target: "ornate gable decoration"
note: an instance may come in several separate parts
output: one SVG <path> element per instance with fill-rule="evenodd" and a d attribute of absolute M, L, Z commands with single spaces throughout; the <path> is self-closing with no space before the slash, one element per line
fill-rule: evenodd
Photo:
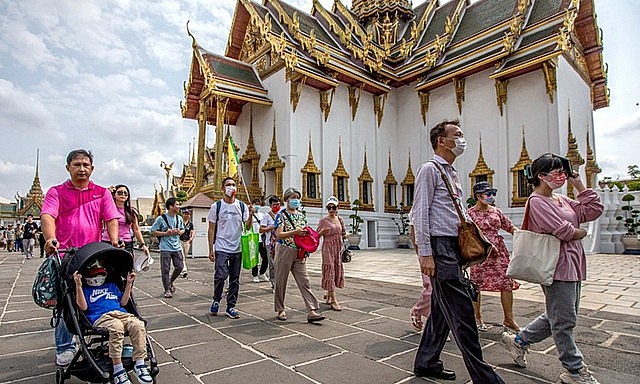
<path fill-rule="evenodd" d="M 476 165 L 472 172 L 469 175 L 471 182 L 471 186 L 475 185 L 475 183 L 482 181 L 487 181 L 493 185 L 493 176 L 495 171 L 489 168 L 483 156 L 482 141 L 480 137 L 479 142 L 479 153 Z"/>
<path fill-rule="evenodd" d="M 250 127 L 247 148 L 240 160 L 240 163 L 249 163 L 251 166 L 251 180 L 248 186 L 248 191 L 251 198 L 252 199 L 256 197 L 262 197 L 263 193 L 259 185 L 259 161 L 261 156 L 258 153 L 255 147 L 253 132 L 253 116 L 251 110 L 250 119 Z"/>
<path fill-rule="evenodd" d="M 273 129 L 272 140 L 269 155 L 265 163 L 261 169 L 263 173 L 270 172 L 274 172 L 274 194 L 277 196 L 282 196 L 283 190 L 283 171 L 285 164 L 281 159 L 278 153 L 277 143 L 276 136 L 276 124 L 275 115 L 274 113 Z M 265 185 L 265 193 L 266 191 L 266 187 Z"/>
<path fill-rule="evenodd" d="M 510 169 L 513 178 L 512 203 L 511 207 L 524 207 L 529 196 L 533 190 L 532 186 L 528 183 L 524 173 L 525 167 L 533 161 L 530 159 L 526 146 L 524 125 L 522 131 L 522 147 L 520 156 L 518 162 Z"/>
<path fill-rule="evenodd" d="M 344 208 L 350 207 L 350 200 L 348 184 L 349 177 L 350 177 L 344 166 L 342 157 L 341 140 L 339 146 L 337 166 L 332 174 L 333 182 L 333 194 L 337 197 L 341 204 Z M 341 178 L 342 182 L 338 182 Z"/>
<path fill-rule="evenodd" d="M 306 163 L 301 170 L 302 176 L 302 201 L 306 206 L 315 207 L 322 207 L 322 201 L 320 195 L 320 179 L 321 171 L 315 164 L 312 150 L 311 137 L 309 137 L 308 152 L 308 158 Z"/>
<path fill-rule="evenodd" d="M 358 177 L 359 187 L 359 199 L 361 202 L 361 209 L 367 211 L 374 211 L 373 196 L 372 197 L 373 190 L 372 186 L 374 181 L 368 169 L 367 158 L 367 151 L 365 145 L 364 154 L 364 158 L 363 167 L 360 176 Z"/>
<path fill-rule="evenodd" d="M 385 193 L 385 200 L 384 211 L 387 213 L 395 213 L 399 210 L 397 208 L 396 195 L 396 191 L 397 181 L 393 174 L 392 166 L 391 161 L 391 152 L 389 149 L 388 171 L 386 177 L 384 181 Z"/>
<path fill-rule="evenodd" d="M 406 174 L 404 179 L 401 184 L 403 190 L 402 195 L 402 200 L 400 204 L 402 208 L 402 210 L 408 212 L 411 208 L 413 204 L 413 196 L 414 190 L 415 178 L 414 174 L 412 170 L 411 159 L 411 153 L 409 150 L 408 165 Z"/>

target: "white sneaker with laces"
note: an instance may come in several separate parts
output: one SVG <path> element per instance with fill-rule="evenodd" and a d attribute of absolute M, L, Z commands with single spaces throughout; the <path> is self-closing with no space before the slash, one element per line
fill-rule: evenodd
<path fill-rule="evenodd" d="M 597 380 L 585 364 L 578 372 L 577 374 L 573 374 L 569 372 L 565 372 L 560 375 L 560 381 L 565 384 L 600 384 Z"/>
<path fill-rule="evenodd" d="M 134 368 L 134 372 L 137 378 L 139 383 L 151 383 L 153 382 L 153 378 L 151 377 L 150 372 L 148 368 L 145 364 L 140 364 L 142 365 L 135 365 Z"/>
<path fill-rule="evenodd" d="M 501 337 L 506 349 L 510 354 L 515 364 L 520 367 L 526 368 L 527 364 L 526 357 L 525 355 L 527 352 L 528 347 L 523 347 L 518 344 L 515 340 L 517 335 L 507 332 L 503 332 Z"/>
<path fill-rule="evenodd" d="M 258 276 L 261 282 L 268 282 L 270 281 L 268 277 L 264 274 L 262 274 Z"/>
<path fill-rule="evenodd" d="M 113 383 L 116 384 L 131 384 L 131 382 L 127 374 L 126 370 L 123 369 L 119 371 L 114 373 L 113 378 Z"/>
<path fill-rule="evenodd" d="M 260 282 L 260 278 L 258 276 L 254 276 L 252 280 L 254 283 L 258 283 Z"/>
<path fill-rule="evenodd" d="M 68 350 L 56 355 L 56 364 L 59 366 L 67 366 L 70 364 L 74 357 L 77 351 L 78 347 L 77 344 L 74 349 Z"/>

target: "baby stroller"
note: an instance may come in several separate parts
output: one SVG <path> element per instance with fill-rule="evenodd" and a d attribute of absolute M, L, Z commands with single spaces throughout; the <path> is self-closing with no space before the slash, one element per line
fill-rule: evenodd
<path fill-rule="evenodd" d="M 82 275 L 89 264 L 97 258 L 101 260 L 107 271 L 107 280 L 115 282 L 123 292 L 127 276 L 133 267 L 133 261 L 131 255 L 123 249 L 116 248 L 106 243 L 97 242 L 88 244 L 78 249 L 73 248 L 59 251 L 66 254 L 61 263 L 60 275 L 61 293 L 61 314 L 70 332 L 75 335 L 79 348 L 68 367 L 57 367 L 56 376 L 56 383 L 60 384 L 73 376 L 83 381 L 102 383 L 110 383 L 112 378 L 112 363 L 108 353 L 109 332 L 105 328 L 94 328 L 83 312 L 77 308 L 73 273 L 78 270 Z M 159 370 L 156 358 L 148 335 L 146 343 L 149 370 L 155 384 Z M 127 371 L 132 371 L 134 363 L 131 357 L 132 347 L 124 343 L 122 360 L 124 367 Z M 146 325 L 146 321 L 141 317 L 133 293 L 124 309 L 141 319 Z M 56 259 L 60 261 L 59 255 L 55 255 Z"/>

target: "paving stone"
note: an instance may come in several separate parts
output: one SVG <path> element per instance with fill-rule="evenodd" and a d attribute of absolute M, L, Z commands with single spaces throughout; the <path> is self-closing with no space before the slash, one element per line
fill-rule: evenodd
<path fill-rule="evenodd" d="M 264 359 L 260 355 L 246 348 L 243 348 L 233 341 L 227 340 L 222 340 L 214 342 L 205 342 L 173 350 L 170 352 L 171 356 L 180 361 L 183 366 L 189 371 L 196 374 L 200 374 L 251 362 Z"/>
<path fill-rule="evenodd" d="M 212 329 L 204 325 L 199 324 L 176 329 L 175 328 L 164 330 L 150 331 L 149 334 L 158 343 L 166 349 L 174 348 L 195 343 L 191 335 L 197 335 L 197 342 L 209 342 L 223 340 L 224 336 Z"/>
<path fill-rule="evenodd" d="M 390 319 L 385 317 L 386 318 L 377 318 L 358 323 L 357 327 L 391 337 L 396 338 L 403 338 L 415 333 L 415 330 L 409 321 L 402 321 L 394 319 Z"/>
<path fill-rule="evenodd" d="M 366 357 L 376 360 L 414 348 L 415 346 L 404 341 L 378 335 L 367 332 L 360 332 L 353 334 L 333 339 L 329 342 L 333 344 Z"/>
<path fill-rule="evenodd" d="M 147 325 L 147 329 L 160 329 L 178 327 L 182 326 L 195 324 L 195 321 L 190 317 L 184 314 L 179 313 L 171 314 L 172 313 L 164 315 L 144 316 L 148 322 Z"/>
<path fill-rule="evenodd" d="M 640 324 L 636 323 L 627 322 L 619 321 L 605 321 L 597 328 L 604 331 L 624 333 L 624 334 L 633 335 L 640 337 Z"/>
<path fill-rule="evenodd" d="M 314 383 L 294 370 L 268 360 L 263 360 L 252 364 L 247 365 L 234 369 L 224 370 L 201 376 L 200 379 L 204 384 L 233 384 L 254 382 L 258 383 L 299 384 Z"/>
<path fill-rule="evenodd" d="M 304 335 L 295 335 L 290 337 L 262 342 L 253 345 L 254 348 L 280 363 L 286 366 L 291 366 L 317 359 L 323 358 L 340 352 L 343 350 L 328 343 L 317 341 Z"/>
<path fill-rule="evenodd" d="M 52 348 L 54 347 L 54 343 L 53 328 L 50 331 L 29 333 L 0 337 L 0 351 L 3 353 L 12 354 L 26 351 L 30 351 L 39 349 Z"/>
<path fill-rule="evenodd" d="M 387 383 L 396 383 L 411 376 L 410 373 L 399 370 L 387 365 L 377 363 L 374 361 L 353 353 L 347 352 L 330 358 L 324 359 L 302 366 L 297 367 L 296 370 L 321 383 L 326 384 L 367 384 L 384 382 Z"/>
<path fill-rule="evenodd" d="M 257 322 L 255 323 L 219 329 L 220 331 L 228 336 L 245 344 L 252 345 L 260 341 L 270 340 L 276 338 L 280 338 L 288 336 L 297 334 L 283 327 L 274 326 L 274 324 L 267 322 Z"/>
<path fill-rule="evenodd" d="M 156 377 L 157 382 L 160 383 L 192 384 L 200 383 L 195 376 L 177 363 L 177 362 L 172 363 L 166 364 L 160 367 L 160 371 Z M 130 378 L 133 384 L 136 379 L 134 378 L 132 373 L 130 373 Z"/>

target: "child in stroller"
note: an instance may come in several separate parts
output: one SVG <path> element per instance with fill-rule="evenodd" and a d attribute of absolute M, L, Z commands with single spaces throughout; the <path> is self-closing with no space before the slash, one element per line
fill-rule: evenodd
<path fill-rule="evenodd" d="M 116 383 L 130 383 L 126 372 L 133 370 L 141 383 L 155 383 L 159 369 L 153 348 L 145 329 L 146 322 L 142 317 L 131 289 L 136 275 L 131 273 L 133 269 L 133 259 L 129 253 L 105 243 L 97 242 L 88 244 L 78 249 L 60 250 L 67 255 L 62 261 L 56 253 L 56 259 L 61 267 L 61 283 L 62 298 L 60 305 L 62 316 L 71 333 L 75 335 L 80 347 L 68 367 L 57 367 L 56 376 L 56 383 L 61 384 L 73 375 L 83 381 L 108 383 L 112 380 Z M 110 325 L 102 321 L 103 315 L 126 318 L 133 326 L 122 325 L 121 321 L 112 321 L 121 327 L 119 331 L 113 332 Z M 132 345 L 123 344 L 123 338 L 128 335 L 134 348 L 133 355 L 131 350 Z M 149 369 L 144 361 L 148 359 Z M 102 286 L 89 286 L 97 284 Z"/>
<path fill-rule="evenodd" d="M 129 301 L 132 287 L 135 277 L 135 272 L 128 272 L 125 289 L 123 293 L 114 282 L 106 282 L 107 272 L 99 259 L 94 259 L 88 267 L 84 277 L 76 270 L 73 275 L 76 289 L 76 303 L 79 309 L 83 311 L 94 327 L 101 327 L 109 330 L 109 354 L 113 364 L 113 376 L 114 384 L 131 384 L 122 363 L 122 354 L 124 334 L 128 330 L 133 347 L 134 371 L 140 383 L 152 383 L 153 381 L 148 368 L 145 363 L 146 353 L 146 331 L 144 323 L 134 315 L 127 312 L 124 307 Z"/>

